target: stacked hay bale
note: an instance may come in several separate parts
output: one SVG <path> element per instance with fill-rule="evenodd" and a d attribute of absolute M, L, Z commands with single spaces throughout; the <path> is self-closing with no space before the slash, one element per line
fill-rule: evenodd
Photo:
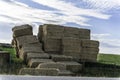
<path fill-rule="evenodd" d="M 75 60 L 79 59 L 79 56 L 81 52 L 80 42 L 78 38 L 68 37 L 64 37 L 62 40 L 62 54 L 69 56 L 71 56 L 75 59 L 77 59 Z"/>
<path fill-rule="evenodd" d="M 20 74 L 38 75 L 55 76 L 58 75 L 56 76 L 63 75 L 70 75 L 74 74 L 72 72 L 68 70 L 64 70 L 64 71 L 59 70 L 58 66 L 61 67 L 62 67 L 63 64 L 58 64 L 54 61 L 70 60 L 71 60 L 71 57 L 67 58 L 65 57 L 67 56 L 59 56 L 59 59 L 58 57 L 57 59 L 58 56 L 53 56 L 46 53 L 45 53 L 46 52 L 51 53 L 49 52 L 55 53 L 59 52 L 60 44 L 62 42 L 59 42 L 61 38 L 58 37 L 62 34 L 61 33 L 61 31 L 59 31 L 59 27 L 57 28 L 53 26 L 52 27 L 52 28 L 47 27 L 49 26 L 44 25 L 45 27 L 43 29 L 45 33 L 41 33 L 43 34 L 43 38 L 42 38 L 43 40 L 42 40 L 39 42 L 36 36 L 33 35 L 32 30 L 32 26 L 28 25 L 20 25 L 22 26 L 17 26 L 13 28 L 13 38 L 12 43 L 13 47 L 17 48 L 16 49 L 16 52 L 18 52 L 18 57 L 24 60 L 27 64 L 29 68 L 22 68 L 19 73 Z M 46 64 L 49 62 L 51 66 L 52 65 L 54 65 L 50 67 L 52 68 L 45 67 L 43 68 L 44 67 L 35 68 L 39 65 Z M 59 36 L 58 36 L 54 34 L 53 33 L 51 29 L 54 28 L 56 30 L 56 34 L 60 34 Z M 40 42 L 41 42 L 43 41 L 44 44 L 44 48 L 45 52 L 43 50 L 42 51 L 42 46 Z M 51 63 L 56 63 L 54 64 Z M 56 66 L 58 67 L 55 67 Z"/>
<path fill-rule="evenodd" d="M 90 35 L 91 33 L 89 29 L 85 29 L 81 28 L 79 30 L 79 39 L 85 39 L 90 40 Z"/>
<path fill-rule="evenodd" d="M 97 61 L 97 55 L 99 51 L 99 42 L 97 41 L 90 40 L 90 34 L 91 34 L 89 29 L 85 29 L 72 27 L 67 27 L 55 25 L 49 24 L 44 24 L 46 25 L 42 25 L 39 27 L 39 31 L 38 35 L 39 41 L 43 43 L 44 49 L 45 52 L 50 53 L 59 53 L 59 55 L 58 56 L 61 57 L 60 55 L 69 56 L 70 56 L 74 59 L 71 60 L 86 62 L 86 61 L 89 62 L 87 61 L 93 62 Z M 55 60 L 54 57 L 57 57 L 53 55 L 50 55 L 53 60 Z M 60 59 L 59 57 L 59 61 L 57 58 L 58 63 L 63 57 Z M 66 61 L 67 59 L 68 58 L 64 59 Z"/>
<path fill-rule="evenodd" d="M 71 56 L 75 59 L 79 59 L 79 55 L 81 51 L 80 43 L 79 38 L 79 29 L 78 28 L 70 27 L 64 27 L 64 37 L 62 39 L 62 54 L 69 56 Z"/>
<path fill-rule="evenodd" d="M 12 29 L 13 33 L 13 37 L 12 44 L 15 49 L 17 54 L 16 54 L 18 58 L 20 56 L 19 51 L 20 47 L 19 47 L 17 38 L 22 36 L 29 35 L 33 35 L 32 31 L 32 27 L 29 25 L 22 25 L 22 28 L 21 26 L 17 26 L 13 28 Z"/>
<path fill-rule="evenodd" d="M 64 30 L 64 37 L 62 39 L 62 53 L 65 55 L 71 56 L 75 59 L 74 60 L 82 62 L 96 62 L 97 60 L 97 55 L 99 51 L 99 43 L 98 41 L 90 40 L 90 30 L 88 29 L 77 28 L 69 27 L 65 27 Z"/>
<path fill-rule="evenodd" d="M 81 50 L 80 59 L 81 61 L 94 62 L 98 61 L 97 60 L 97 56 L 99 52 L 99 42 L 94 40 L 89 40 L 85 39 L 87 40 L 80 40 L 81 42 L 82 52 Z"/>
<path fill-rule="evenodd" d="M 63 64 L 67 66 L 66 67 L 68 66 L 69 68 L 69 65 L 74 66 L 70 68 L 72 69 L 66 68 L 66 69 L 72 72 L 73 72 L 73 69 L 76 68 L 77 68 L 76 72 L 79 72 L 82 68 L 81 64 L 80 64 L 73 60 L 77 58 L 75 57 L 80 57 L 78 56 L 81 50 L 80 45 L 79 34 L 79 30 L 78 28 L 66 27 L 58 25 L 46 24 L 45 25 L 41 25 L 39 28 L 38 38 L 41 43 L 42 41 L 43 45 L 44 51 L 49 54 L 51 59 L 56 62 L 65 63 Z M 66 73 L 61 72 L 64 74 Z M 79 70 L 78 68 L 79 65 Z M 70 63 L 72 64 L 69 64 Z"/>
<path fill-rule="evenodd" d="M 49 25 L 46 24 L 41 26 L 40 25 L 39 30 L 38 37 L 39 41 L 43 43 L 43 47 L 45 52 L 50 53 L 61 53 L 61 41 L 63 40 L 61 40 L 63 36 L 63 32 L 64 30 L 63 26 L 49 24 Z"/>
<path fill-rule="evenodd" d="M 16 26 L 12 29 L 13 33 L 13 38 L 12 43 L 13 47 L 15 47 L 17 54 L 17 56 L 25 61 L 26 61 L 27 57 L 26 59 L 27 55 L 27 54 L 32 53 L 39 53 L 37 54 L 43 53 L 42 47 L 41 46 L 41 42 L 40 44 L 36 36 L 34 36 L 32 30 L 32 26 L 31 26 L 27 24 L 19 26 Z"/>
<path fill-rule="evenodd" d="M 38 38 L 37 40 L 37 37 L 33 35 L 32 31 L 32 27 L 29 25 L 27 25 L 17 26 L 12 29 L 13 31 L 13 38 L 12 43 L 15 48 L 17 53 L 20 58 L 27 62 L 29 68 L 24 68 L 20 70 L 20 74 L 42 75 L 52 75 L 52 73 L 55 75 L 60 76 L 64 76 L 73 75 L 81 71 L 82 69 L 82 64 L 78 63 L 81 61 L 86 61 L 95 62 L 97 59 L 97 55 L 99 51 L 99 43 L 98 41 L 90 40 L 90 30 L 88 29 L 81 29 L 77 28 L 60 26 L 61 25 L 44 24 L 39 27 Z M 30 72 L 32 71 L 33 73 Z"/>

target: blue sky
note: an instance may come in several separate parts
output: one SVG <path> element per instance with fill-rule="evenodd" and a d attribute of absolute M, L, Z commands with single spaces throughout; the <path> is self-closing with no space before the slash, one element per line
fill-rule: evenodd
<path fill-rule="evenodd" d="M 46 23 L 57 24 L 76 27 L 82 28 L 86 28 L 91 29 L 91 39 L 100 41 L 100 53 L 107 53 L 116 54 L 120 54 L 120 37 L 119 33 L 120 27 L 120 0 L 0 0 L 0 42 L 10 43 L 12 38 L 12 33 L 11 28 L 15 26 L 15 25 L 28 24 L 32 25 L 34 29 L 34 34 L 37 34 L 38 29 L 38 25 Z"/>

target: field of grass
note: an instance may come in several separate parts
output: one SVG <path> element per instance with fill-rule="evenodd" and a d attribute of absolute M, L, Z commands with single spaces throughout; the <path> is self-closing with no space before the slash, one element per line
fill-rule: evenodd
<path fill-rule="evenodd" d="M 0 47 L 0 50 L 6 51 L 10 53 L 11 59 L 10 57 L 11 61 L 11 62 L 18 63 L 22 63 L 22 60 L 16 57 L 16 52 L 14 48 L 12 48 Z"/>
<path fill-rule="evenodd" d="M 85 63 L 85 69 L 83 71 L 82 76 L 86 76 L 101 77 L 120 77 L 120 55 L 106 54 L 99 54 L 98 56 L 98 60 L 97 58 L 98 62 L 96 63 Z"/>
<path fill-rule="evenodd" d="M 98 57 L 98 62 L 107 64 L 111 64 L 120 65 L 120 55 L 107 54 L 99 54 Z"/>
<path fill-rule="evenodd" d="M 14 53 L 16 53 L 14 48 L 12 48 L 0 47 L 0 49 L 4 51 L 8 51 L 10 53 L 11 57 L 12 58 L 16 58 L 16 54 Z"/>

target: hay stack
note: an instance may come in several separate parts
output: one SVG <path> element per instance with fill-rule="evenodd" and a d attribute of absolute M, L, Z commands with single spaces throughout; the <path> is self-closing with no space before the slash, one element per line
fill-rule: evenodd
<path fill-rule="evenodd" d="M 64 37 L 70 37 L 75 38 L 79 38 L 79 29 L 78 28 L 68 27 L 64 27 Z"/>
<path fill-rule="evenodd" d="M 28 62 L 28 66 L 34 68 L 35 68 L 41 63 L 54 62 L 53 60 L 49 59 L 30 59 Z"/>
<path fill-rule="evenodd" d="M 65 36 L 62 40 L 62 52 L 64 55 L 71 56 L 75 59 L 79 58 L 80 53 L 81 53 L 80 40 L 76 38 L 66 37 Z"/>
<path fill-rule="evenodd" d="M 62 55 L 51 54 L 50 56 L 52 60 L 56 62 L 61 61 L 72 61 L 73 59 L 73 57 L 72 56 L 68 56 Z"/>
<path fill-rule="evenodd" d="M 32 31 L 33 29 L 31 28 L 33 27 L 27 24 L 26 25 L 16 26 L 12 29 L 13 33 L 13 37 L 12 44 L 16 51 L 17 55 L 17 57 L 18 57 L 24 60 L 25 62 L 26 60 L 26 54 L 32 52 L 37 53 L 41 54 L 39 53 L 43 53 L 42 46 L 40 42 L 38 40 L 36 36 L 34 36 Z"/>
<path fill-rule="evenodd" d="M 31 59 L 49 59 L 51 57 L 46 53 L 41 53 L 29 52 L 31 53 L 27 53 L 26 56 L 26 62 L 29 63 L 27 62 Z"/>
<path fill-rule="evenodd" d="M 88 62 L 96 62 L 97 60 L 97 56 L 99 52 L 99 42 L 98 41 L 90 40 L 81 40 L 82 53 L 81 51 L 82 54 L 80 54 L 80 59 Z"/>
<path fill-rule="evenodd" d="M 90 30 L 88 29 L 84 29 L 80 28 L 79 31 L 79 39 L 86 39 L 90 40 Z"/>
<path fill-rule="evenodd" d="M 61 40 L 63 36 L 64 27 L 63 26 L 48 24 L 43 24 L 45 25 L 41 25 L 39 28 L 38 38 L 40 42 L 42 42 L 44 44 L 43 47 L 45 52 L 50 53 L 60 53 L 61 49 Z"/>
<path fill-rule="evenodd" d="M 60 71 L 54 68 L 41 68 L 37 69 L 33 68 L 23 68 L 19 71 L 19 75 L 29 75 L 42 76 L 58 76 L 58 73 Z"/>
<path fill-rule="evenodd" d="M 44 41 L 44 51 L 48 53 L 57 53 L 57 54 L 61 53 L 61 39 L 53 38 L 46 38 Z"/>
<path fill-rule="evenodd" d="M 14 28 L 12 28 L 13 33 L 13 37 L 18 37 L 28 35 L 33 35 L 32 29 L 33 30 L 32 28 L 33 27 L 27 24 L 24 25 L 19 26 L 15 26 Z"/>
<path fill-rule="evenodd" d="M 66 67 L 66 69 L 76 73 L 76 72 L 80 72 L 82 69 L 82 64 L 79 63 L 74 61 L 62 61 L 60 62 L 56 62 L 59 63 L 64 64 Z"/>

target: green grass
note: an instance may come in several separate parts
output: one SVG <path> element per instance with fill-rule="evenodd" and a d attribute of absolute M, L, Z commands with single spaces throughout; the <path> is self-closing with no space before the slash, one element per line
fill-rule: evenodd
<path fill-rule="evenodd" d="M 11 62 L 16 63 L 22 63 L 24 61 L 16 57 L 16 52 L 14 48 L 12 48 L 0 47 L 1 50 L 6 51 L 10 53 L 11 61 Z"/>
<path fill-rule="evenodd" d="M 120 65 L 120 55 L 107 54 L 99 54 L 98 57 L 98 62 L 107 64 L 111 64 Z"/>
<path fill-rule="evenodd" d="M 1 50 L 6 51 L 10 53 L 11 60 L 9 65 L 5 66 L 4 65 L 1 69 L 3 70 L 0 70 L 0 74 L 5 74 L 3 73 L 10 74 L 16 74 L 14 75 L 18 74 L 20 69 L 24 67 L 26 67 L 26 65 L 22 62 L 24 61 L 16 57 L 16 52 L 14 48 L 12 48 L 0 47 Z"/>
<path fill-rule="evenodd" d="M 16 53 L 14 48 L 12 48 L 0 47 L 0 49 L 4 51 L 8 51 L 10 54 L 11 58 L 16 58 Z"/>
<path fill-rule="evenodd" d="M 120 55 L 106 54 L 99 54 L 98 56 L 98 60 L 97 58 L 98 62 L 96 63 L 86 63 L 86 65 L 82 73 L 82 76 L 99 77 L 120 77 Z"/>

